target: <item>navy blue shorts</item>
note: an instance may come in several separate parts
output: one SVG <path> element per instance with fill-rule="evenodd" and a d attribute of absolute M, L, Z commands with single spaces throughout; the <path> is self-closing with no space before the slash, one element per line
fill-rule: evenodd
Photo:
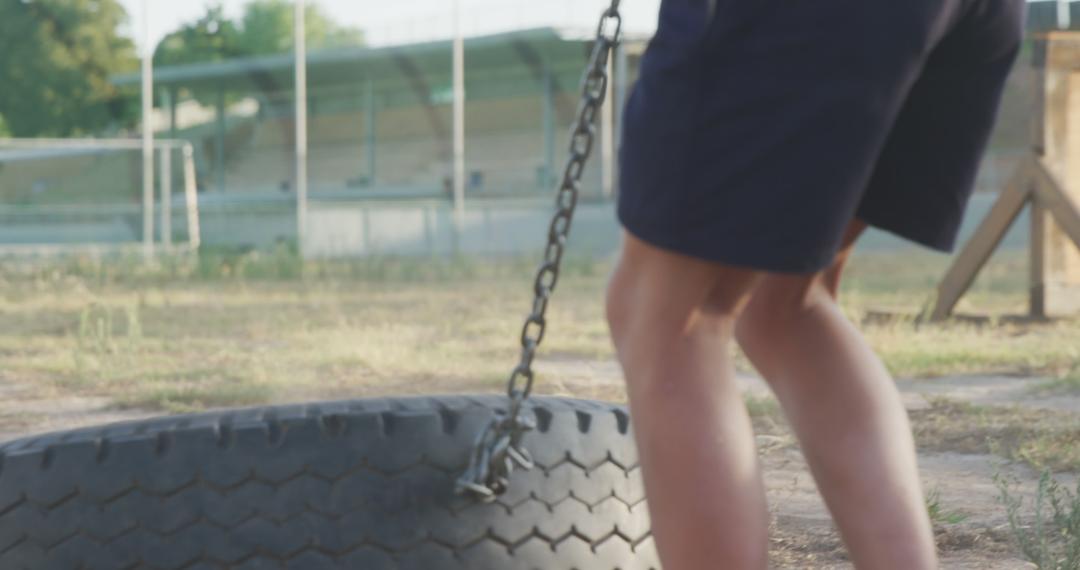
<path fill-rule="evenodd" d="M 662 0 L 658 30 L 642 59 L 640 76 L 626 106 L 620 152 L 619 219 L 628 232 L 651 244 L 687 255 L 727 264 L 778 272 L 814 272 L 827 266 L 833 259 L 847 225 L 854 218 L 935 249 L 951 251 L 1023 32 L 1024 0 Z"/>

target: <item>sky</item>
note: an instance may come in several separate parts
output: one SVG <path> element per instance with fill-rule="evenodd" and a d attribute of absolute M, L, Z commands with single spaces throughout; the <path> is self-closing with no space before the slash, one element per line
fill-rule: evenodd
<path fill-rule="evenodd" d="M 452 0 L 308 0 L 309 4 L 317 4 L 337 22 L 365 30 L 369 45 L 379 45 L 403 43 L 450 37 L 453 31 Z M 611 0 L 459 0 L 463 32 L 467 37 L 515 29 L 549 26 L 569 26 L 592 29 L 603 8 L 609 4 Z M 122 31 L 142 46 L 142 10 L 144 3 L 150 6 L 150 36 L 155 44 L 165 35 L 185 23 L 197 19 L 214 0 L 120 0 L 132 18 L 127 29 Z M 654 30 L 660 0 L 623 0 L 622 7 L 625 25 L 630 31 L 648 34 Z M 222 0 L 226 12 L 231 16 L 237 16 L 249 0 Z"/>

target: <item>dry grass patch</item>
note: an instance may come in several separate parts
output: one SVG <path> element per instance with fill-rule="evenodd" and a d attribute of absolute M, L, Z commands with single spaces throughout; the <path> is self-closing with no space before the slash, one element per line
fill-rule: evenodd
<path fill-rule="evenodd" d="M 1013 407 L 979 406 L 943 399 L 931 400 L 929 408 L 910 412 L 914 431 L 920 449 L 934 451 L 947 451 L 977 454 L 993 453 L 1009 459 L 1024 462 L 1038 469 L 1050 469 L 1054 471 L 1080 471 L 1080 417 L 1069 413 Z"/>
<path fill-rule="evenodd" d="M 530 305 L 534 259 L 481 260 L 370 260 L 358 262 L 300 264 L 285 252 L 226 254 L 210 251 L 198 261 L 181 260 L 148 269 L 131 259 L 104 263 L 77 260 L 54 267 L 0 267 L 0 350 L 8 380 L 47 393 L 111 397 L 121 406 L 142 406 L 170 411 L 220 406 L 359 396 L 499 390 L 517 357 L 520 325 Z M 864 325 L 866 336 L 895 375 L 912 376 L 989 372 L 1062 374 L 1080 358 L 1080 323 L 919 326 L 910 319 Z M 603 314 L 603 295 L 609 263 L 570 259 L 548 313 L 548 331 L 540 357 L 583 362 L 612 361 L 613 355 Z M 945 264 L 937 256 L 878 254 L 855 258 L 842 298 L 847 313 L 859 323 L 868 312 L 883 307 L 915 313 L 925 304 Z M 993 313 L 1021 309 L 1026 289 L 1015 277 L 1015 262 L 1006 255 L 999 271 L 993 265 L 965 301 L 967 308 Z M 608 388 L 593 389 L 580 382 L 567 395 L 622 397 Z M 552 378 L 540 377 L 537 389 L 566 391 Z"/>

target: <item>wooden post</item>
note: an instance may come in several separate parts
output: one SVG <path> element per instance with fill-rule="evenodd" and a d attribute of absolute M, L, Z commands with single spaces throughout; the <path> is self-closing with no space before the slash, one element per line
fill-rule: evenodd
<path fill-rule="evenodd" d="M 1042 162 L 1050 177 L 1036 186 L 1042 191 L 1055 181 L 1061 192 L 1039 192 L 1040 202 L 1045 206 L 1033 212 L 1033 231 L 1042 231 L 1041 239 L 1033 239 L 1032 282 L 1041 284 L 1042 308 L 1046 316 L 1063 316 L 1080 311 L 1080 252 L 1056 218 L 1072 203 L 1080 202 L 1080 32 L 1051 32 L 1046 35 L 1046 52 L 1042 86 L 1045 101 L 1042 125 Z"/>
<path fill-rule="evenodd" d="M 981 269 L 1004 237 L 1006 233 L 1024 207 L 1030 201 L 1032 172 L 1035 167 L 1032 163 L 1033 158 L 1027 158 L 1017 168 L 1008 184 L 990 211 L 976 230 L 974 235 L 957 255 L 938 288 L 936 304 L 930 315 L 931 321 L 940 321 L 950 316 L 957 303 L 970 287 Z"/>
<path fill-rule="evenodd" d="M 1044 281 L 1045 269 L 1044 265 L 1045 255 L 1045 238 L 1048 213 L 1041 205 L 1033 200 L 1030 213 L 1029 296 L 1029 313 L 1031 317 L 1042 318 L 1047 317 L 1045 305 L 1045 285 Z"/>

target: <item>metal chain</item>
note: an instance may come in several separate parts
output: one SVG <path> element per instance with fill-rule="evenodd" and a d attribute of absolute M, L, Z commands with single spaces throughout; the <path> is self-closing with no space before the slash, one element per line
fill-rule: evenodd
<path fill-rule="evenodd" d="M 569 157 L 556 198 L 556 211 L 549 227 L 544 257 L 533 282 L 534 301 L 520 333 L 521 352 L 519 362 L 510 374 L 506 391 L 510 399 L 507 411 L 497 411 L 494 418 L 477 437 L 468 467 L 457 483 L 457 491 L 484 501 L 492 501 L 507 489 L 509 476 L 515 467 L 530 469 L 533 464 L 530 454 L 521 444 L 524 434 L 535 428 L 535 419 L 522 415 L 522 406 L 531 394 L 535 377 L 532 366 L 537 350 L 545 335 L 547 323 L 546 312 L 550 298 L 558 282 L 561 263 L 580 191 L 580 179 L 593 148 L 596 134 L 595 123 L 605 99 L 609 79 L 607 71 L 609 58 L 620 38 L 622 21 L 619 11 L 620 0 L 612 0 L 611 5 L 602 13 L 590 58 L 581 82 L 582 96 L 576 123 L 571 133 Z"/>

